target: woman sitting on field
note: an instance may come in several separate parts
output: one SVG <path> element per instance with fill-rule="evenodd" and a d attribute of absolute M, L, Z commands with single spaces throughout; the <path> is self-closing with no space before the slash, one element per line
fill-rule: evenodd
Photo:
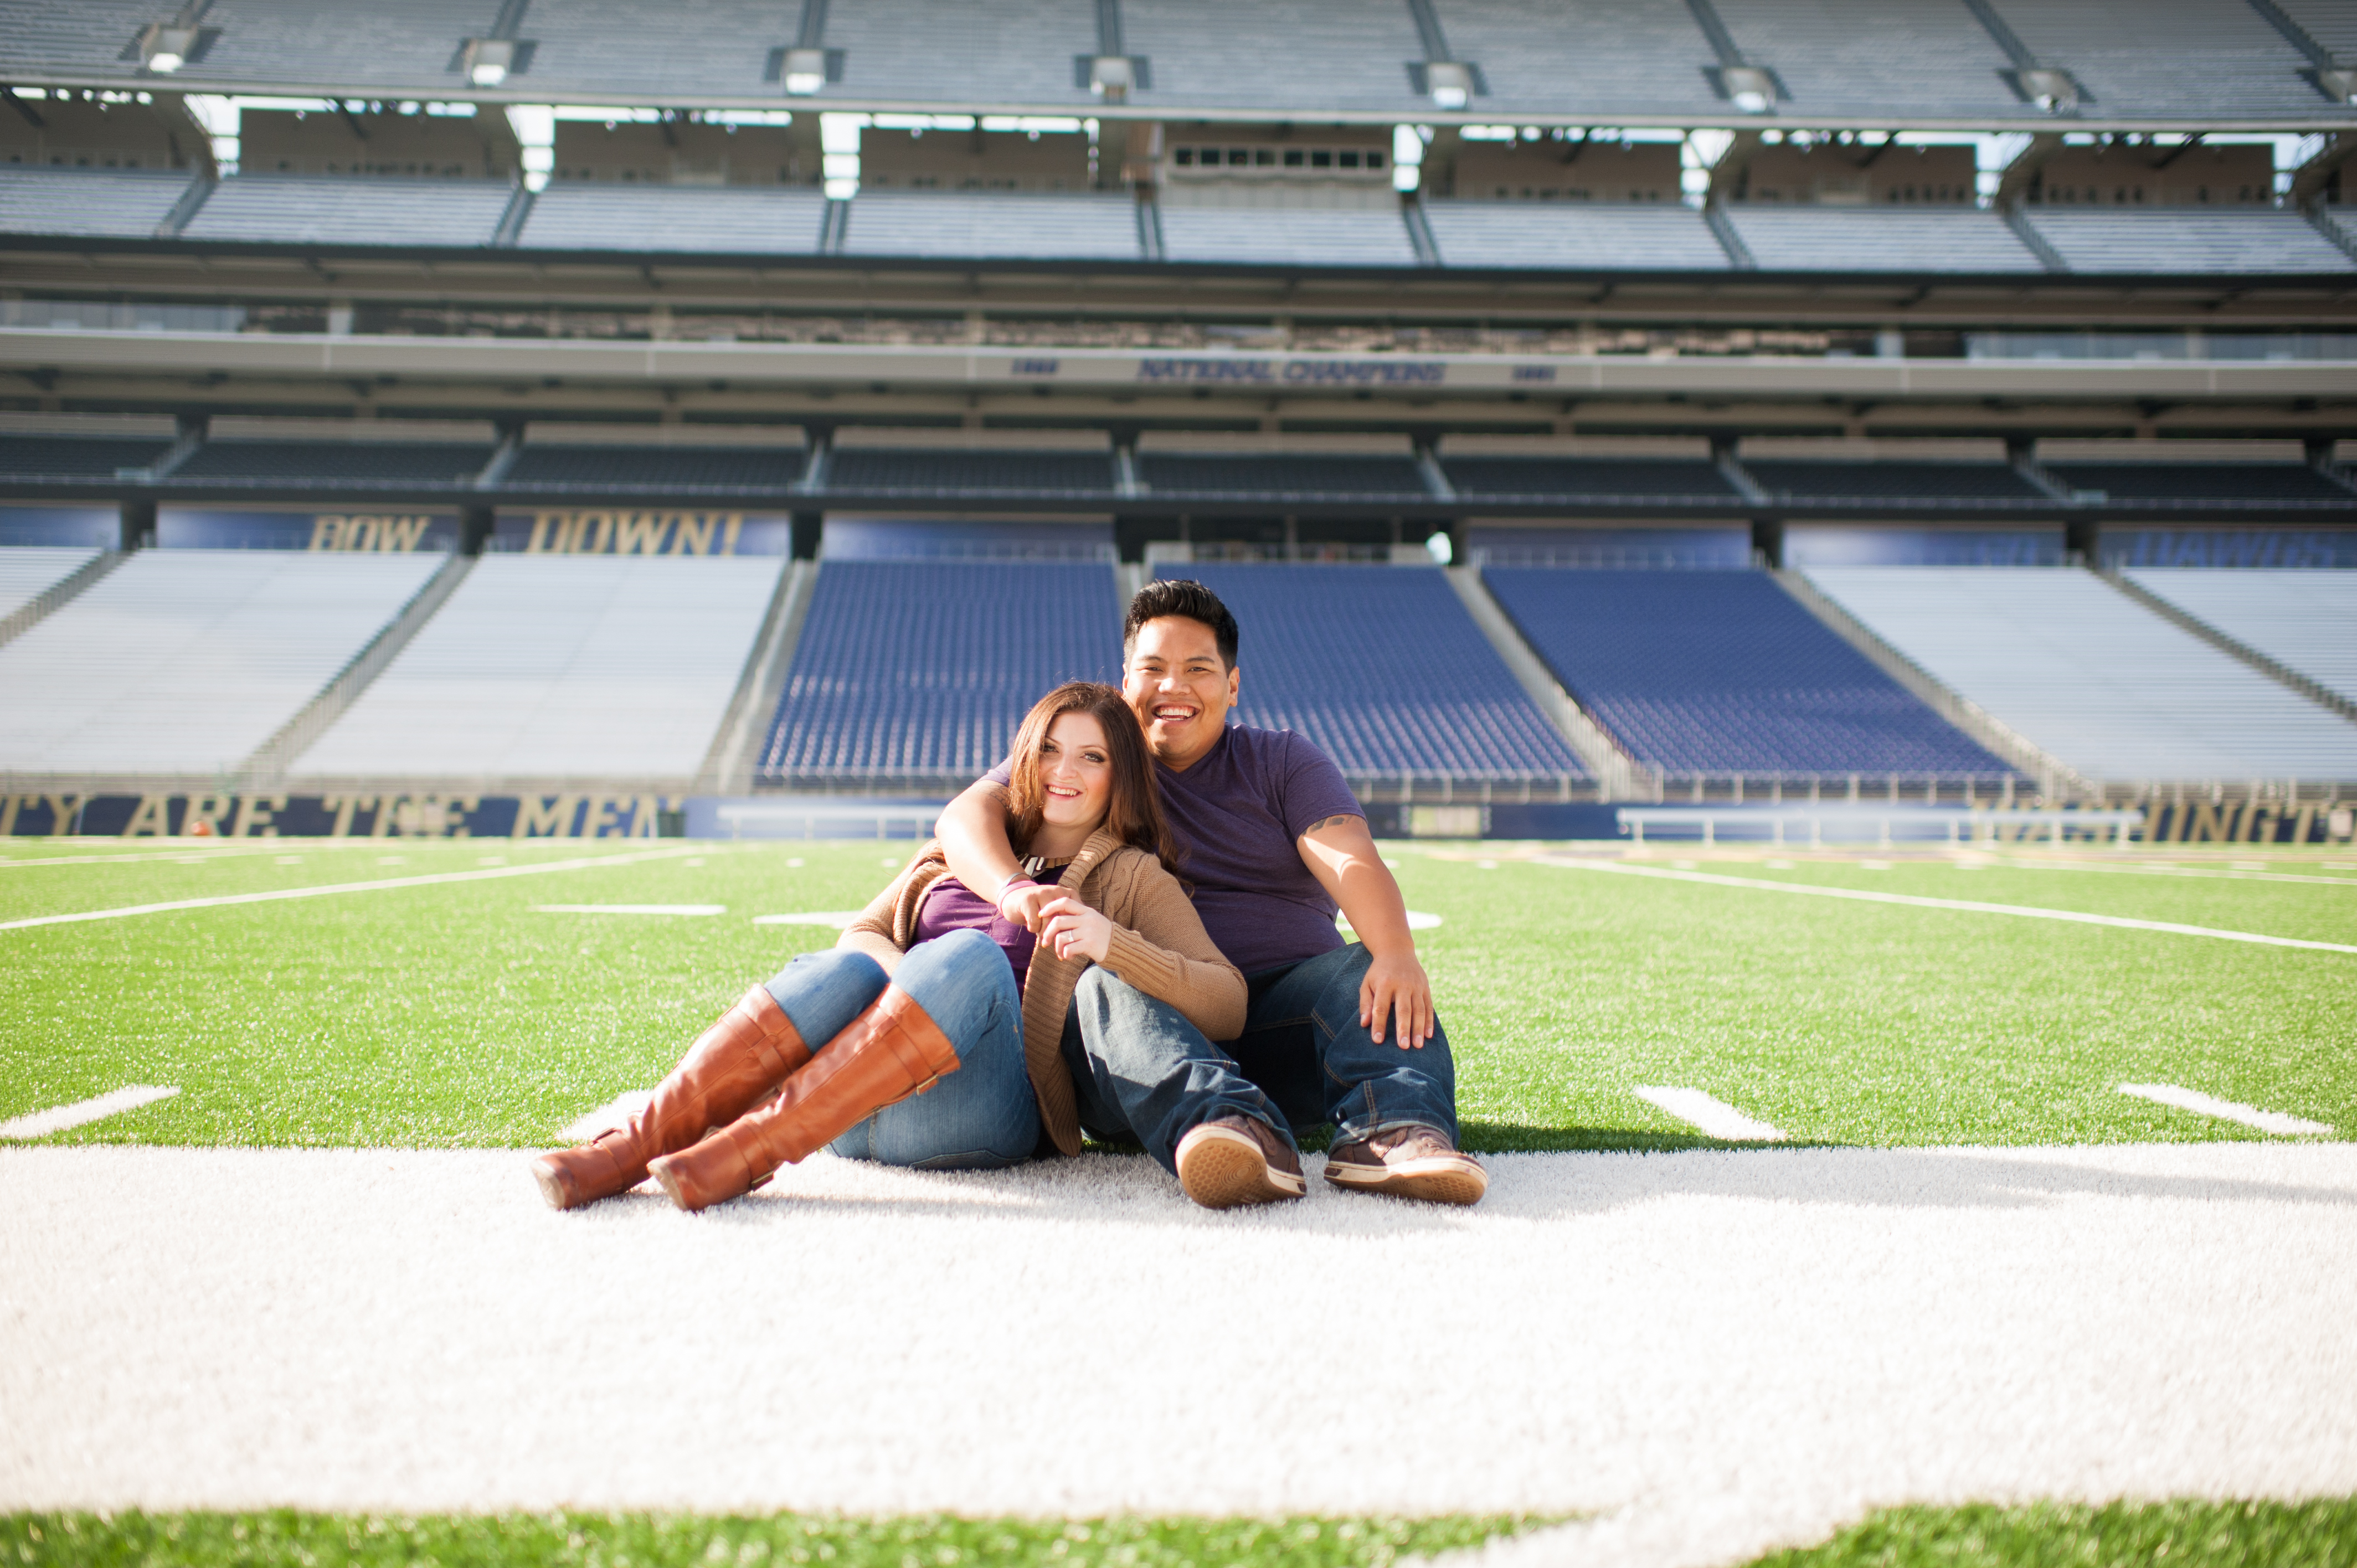
<path fill-rule="evenodd" d="M 568 1209 L 628 1190 L 651 1173 L 678 1208 L 698 1211 L 765 1184 L 778 1167 L 831 1144 L 838 1155 L 933 1170 L 1006 1166 L 1051 1146 L 1069 1155 L 1082 1147 L 1073 1087 L 1059 1047 L 1078 977 L 1092 962 L 1178 1009 L 1211 1039 L 1232 1037 L 1245 1021 L 1246 983 L 1210 940 L 1172 867 L 1175 857 L 1138 723 L 1116 688 L 1072 682 L 1044 696 L 1021 723 L 1011 754 L 1009 825 L 1028 880 L 1051 880 L 1060 890 L 1037 937 L 948 875 L 940 845 L 929 843 L 828 951 L 803 955 L 747 994 L 701 1036 L 630 1122 L 584 1145 L 539 1156 L 533 1170 L 550 1205 Z"/>

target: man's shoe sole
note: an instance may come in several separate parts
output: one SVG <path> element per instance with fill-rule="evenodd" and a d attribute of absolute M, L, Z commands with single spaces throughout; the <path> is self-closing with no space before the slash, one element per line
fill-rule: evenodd
<path fill-rule="evenodd" d="M 1302 1197 L 1308 1189 L 1304 1178 L 1271 1165 L 1258 1144 L 1245 1133 L 1205 1123 L 1184 1137 L 1177 1159 L 1178 1178 L 1189 1197 L 1204 1208 L 1222 1208 Z"/>
<path fill-rule="evenodd" d="M 1487 1173 L 1476 1163 L 1464 1158 L 1433 1158 L 1377 1166 L 1328 1162 L 1325 1174 L 1329 1184 L 1348 1189 L 1461 1206 L 1478 1203 L 1487 1192 Z"/>

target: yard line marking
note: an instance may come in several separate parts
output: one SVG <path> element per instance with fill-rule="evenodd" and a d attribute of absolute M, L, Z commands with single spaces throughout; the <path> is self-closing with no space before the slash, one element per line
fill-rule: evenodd
<path fill-rule="evenodd" d="M 572 1143 L 588 1142 L 606 1131 L 620 1128 L 650 1103 L 652 1096 L 651 1090 L 632 1090 L 625 1092 L 608 1103 L 585 1113 L 559 1131 L 559 1135 Z"/>
<path fill-rule="evenodd" d="M 534 907 L 536 912 L 549 913 L 702 917 L 718 916 L 726 912 L 726 907 L 718 905 L 646 905 L 626 904 L 589 905 L 557 904 Z"/>
<path fill-rule="evenodd" d="M 2169 1084 L 2124 1084 L 2117 1086 L 2119 1092 L 2204 1115 L 2234 1122 L 2278 1135 L 2320 1134 L 2332 1133 L 2332 1127 L 2284 1113 L 2268 1112 L 2240 1103 L 2221 1100 L 2193 1090 Z"/>
<path fill-rule="evenodd" d="M 815 912 L 769 914 L 754 918 L 752 924 L 771 926 L 791 925 L 823 926 L 839 929 L 845 929 L 861 918 L 865 910 L 854 911 Z"/>
<path fill-rule="evenodd" d="M 1631 1092 L 1674 1118 L 1688 1122 L 1710 1137 L 1729 1142 L 1781 1142 L 1787 1135 L 1775 1127 L 1749 1116 L 1702 1090 L 1675 1087 L 1637 1087 Z"/>
<path fill-rule="evenodd" d="M 361 882 L 187 899 L 112 909 L 37 917 L 0 922 L 0 930 L 13 929 L 124 918 L 163 912 L 493 879 L 674 858 L 693 852 L 685 848 L 626 854 L 591 856 L 520 866 L 506 866 L 465 872 L 428 874 Z"/>
<path fill-rule="evenodd" d="M 2313 875 L 2286 872 L 2264 872 L 2196 867 L 2126 865 L 2104 865 L 2077 862 L 2018 859 L 1985 863 L 2019 869 L 2095 871 L 2104 873 L 2230 880 L 2255 880 L 2329 886 L 2357 886 L 2357 878 Z"/>
<path fill-rule="evenodd" d="M 1552 866 L 1886 904 L 2005 915 L 2204 937 L 2255 944 L 2354 954 L 2356 946 L 2174 923 L 1995 903 L 1859 890 L 1618 864 L 1548 857 L 1540 862 Z"/>
<path fill-rule="evenodd" d="M 131 1085 L 82 1101 L 31 1112 L 0 1122 L 0 1139 L 31 1139 L 116 1115 L 178 1094 L 178 1087 Z"/>
<path fill-rule="evenodd" d="M 1406 924 L 1411 930 L 1434 929 L 1443 924 L 1444 918 L 1438 914 L 1422 911 L 1407 910 L 1405 914 Z M 1347 914 L 1338 914 L 1336 922 L 1339 929 L 1353 930 Z"/>

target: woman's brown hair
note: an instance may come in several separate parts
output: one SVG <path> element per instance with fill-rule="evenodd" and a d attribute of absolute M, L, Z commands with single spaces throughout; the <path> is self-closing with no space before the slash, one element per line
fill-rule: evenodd
<path fill-rule="evenodd" d="M 1084 713 L 1095 716 L 1104 735 L 1112 776 L 1103 826 L 1124 843 L 1155 854 L 1166 869 L 1177 874 L 1178 847 L 1160 808 L 1150 759 L 1136 717 L 1118 688 L 1096 682 L 1072 682 L 1056 687 L 1039 700 L 1022 721 L 1010 751 L 1009 839 L 1020 854 L 1042 824 L 1046 796 L 1040 756 L 1053 721 L 1066 713 Z"/>

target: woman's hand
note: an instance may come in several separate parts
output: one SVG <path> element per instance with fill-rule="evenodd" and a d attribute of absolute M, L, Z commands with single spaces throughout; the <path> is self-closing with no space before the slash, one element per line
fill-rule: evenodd
<path fill-rule="evenodd" d="M 1084 958 L 1102 964 L 1107 958 L 1114 925 L 1109 918 L 1068 894 L 1060 894 L 1040 908 L 1039 943 L 1049 948 L 1059 959 Z"/>

